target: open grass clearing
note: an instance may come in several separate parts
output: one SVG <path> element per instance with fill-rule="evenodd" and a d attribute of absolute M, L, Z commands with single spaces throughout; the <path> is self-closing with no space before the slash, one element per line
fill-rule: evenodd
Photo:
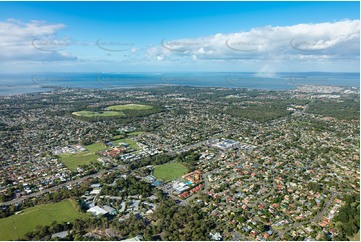
<path fill-rule="evenodd" d="M 145 133 L 141 131 L 134 131 L 136 132 L 131 132 L 127 134 L 130 136 L 134 136 Z"/>
<path fill-rule="evenodd" d="M 145 110 L 152 109 L 153 107 L 149 105 L 135 104 L 127 104 L 123 105 L 116 105 L 110 106 L 104 109 L 107 110 L 117 111 L 128 110 Z"/>
<path fill-rule="evenodd" d="M 97 162 L 97 160 L 100 156 L 96 153 L 99 151 L 107 149 L 106 148 L 106 146 L 102 143 L 100 142 L 89 145 L 84 147 L 88 150 L 86 151 L 74 154 L 64 154 L 60 155 L 60 159 L 64 165 L 68 167 L 71 171 L 76 171 L 76 168 L 82 165 L 87 165 L 91 163 L 92 162 Z"/>
<path fill-rule="evenodd" d="M 83 218 L 91 215 L 87 215 L 76 210 L 76 201 L 69 199 L 67 199 L 57 203 L 39 205 L 30 208 L 24 209 L 22 213 L 14 215 L 4 218 L 0 219 L 0 240 L 18 240 L 24 237 L 26 233 L 31 231 L 35 229 L 39 225 L 46 226 L 44 225 L 49 225 L 54 221 L 59 222 L 57 223 L 72 221 L 78 218 Z"/>
<path fill-rule="evenodd" d="M 166 182 L 169 181 L 173 180 L 180 177 L 188 172 L 188 170 L 184 165 L 177 163 L 167 163 L 165 164 L 156 166 L 153 173 L 156 178 L 162 180 Z"/>
<path fill-rule="evenodd" d="M 118 145 L 120 143 L 124 143 L 128 144 L 130 148 L 137 150 L 141 149 L 140 148 L 137 144 L 137 142 L 131 139 L 125 138 L 126 139 L 121 139 L 113 140 L 112 143 L 115 143 L 113 144 Z"/>
<path fill-rule="evenodd" d="M 101 111 L 97 112 L 91 111 L 87 111 L 83 110 L 85 111 L 73 112 L 72 114 L 76 116 L 83 117 L 90 117 L 88 118 L 97 117 L 109 117 L 122 116 L 126 115 L 124 113 L 115 111 Z"/>

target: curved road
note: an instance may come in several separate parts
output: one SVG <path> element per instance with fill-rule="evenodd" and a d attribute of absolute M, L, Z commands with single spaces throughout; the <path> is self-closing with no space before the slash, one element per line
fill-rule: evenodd
<path fill-rule="evenodd" d="M 208 191 L 209 187 L 209 183 L 206 176 L 209 174 L 207 173 L 203 174 L 202 173 L 202 177 L 204 182 L 204 188 L 203 192 L 206 193 Z M 198 192 L 194 194 L 181 202 L 181 205 L 187 205 L 189 202 L 197 197 L 198 197 L 199 193 L 200 192 Z"/>
<path fill-rule="evenodd" d="M 293 229 L 301 226 L 305 224 L 315 222 L 319 220 L 327 210 L 337 195 L 338 194 L 334 193 L 326 204 L 322 211 L 318 213 L 315 217 L 307 221 L 300 222 L 293 225 L 278 233 L 278 236 L 274 239 L 276 240 L 280 240 L 280 238 L 282 238 L 284 234 Z"/>

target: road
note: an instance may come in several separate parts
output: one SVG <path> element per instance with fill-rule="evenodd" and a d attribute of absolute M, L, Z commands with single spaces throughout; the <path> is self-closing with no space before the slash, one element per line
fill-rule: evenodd
<path fill-rule="evenodd" d="M 202 178 L 204 182 L 204 188 L 203 193 L 206 193 L 208 191 L 209 187 L 209 183 L 207 179 L 207 177 L 208 173 L 204 173 L 203 175 L 202 173 Z M 191 201 L 197 197 L 198 197 L 199 193 L 196 193 L 194 194 L 181 202 L 181 205 L 186 205 Z"/>
<path fill-rule="evenodd" d="M 114 169 L 106 170 L 102 170 L 97 173 L 90 175 L 74 180 L 69 181 L 53 187 L 45 189 L 41 191 L 27 195 L 14 199 L 10 201 L 0 203 L 0 206 L 5 206 L 15 204 L 23 201 L 30 198 L 36 197 L 48 192 L 53 192 L 65 186 L 72 185 L 77 184 L 75 183 L 80 183 L 86 179 L 91 178 L 97 177 L 103 175 L 105 172 L 114 170 L 119 168 L 112 168 Z M 168 153 L 181 153 L 187 151 L 191 149 L 201 147 L 199 146 L 205 145 L 210 141 L 214 139 L 219 136 L 223 136 L 227 134 L 223 133 L 222 133 L 220 134 L 214 135 L 213 137 L 206 140 L 202 141 L 196 143 L 176 150 Z"/>
<path fill-rule="evenodd" d="M 284 230 L 280 232 L 278 232 L 278 236 L 274 239 L 276 240 L 280 240 L 284 235 L 286 233 L 291 230 L 299 227 L 305 224 L 315 222 L 321 219 L 324 215 L 324 214 L 327 210 L 336 197 L 338 193 L 334 193 L 324 207 L 321 212 L 320 212 L 313 218 L 307 221 L 305 221 L 297 223 L 294 224 Z"/>
<path fill-rule="evenodd" d="M 50 188 L 45 189 L 41 191 L 27 195 L 14 199 L 10 201 L 0 203 L 0 206 L 12 205 L 13 204 L 19 203 L 27 199 L 39 196 L 45 193 L 49 192 L 53 192 L 62 188 L 62 187 L 72 185 L 83 182 L 85 180 L 91 178 L 99 177 L 105 173 L 112 170 L 102 170 L 97 173 L 93 174 L 74 180 L 69 181 Z"/>
<path fill-rule="evenodd" d="M 278 236 L 273 240 L 280 240 L 284 235 L 286 233 L 291 230 L 299 227 L 305 224 L 315 222 L 321 219 L 322 217 L 336 197 L 339 193 L 335 192 L 337 193 L 334 193 L 325 205 L 323 209 L 317 215 L 311 219 L 310 220 L 297 223 L 294 224 L 282 231 L 278 232 Z M 247 205 L 253 210 L 254 214 L 256 214 L 254 210 L 255 206 L 266 197 L 270 195 L 270 194 L 274 194 L 276 187 L 276 183 L 274 183 L 272 189 L 267 193 L 261 197 L 254 202 Z M 255 216 L 256 219 L 260 221 L 258 217 L 259 216 Z M 298 181 L 302 182 L 299 180 L 298 180 Z"/>
<path fill-rule="evenodd" d="M 275 194 L 276 184 L 274 181 L 272 189 L 268 192 L 262 196 L 258 198 L 255 202 L 247 204 L 249 207 L 253 208 L 267 197 L 273 194 Z"/>
<path fill-rule="evenodd" d="M 188 151 L 192 149 L 197 148 L 203 145 L 207 145 L 214 140 L 219 138 L 228 136 L 231 133 L 229 132 L 224 132 L 213 135 L 211 138 L 210 138 L 206 140 L 200 141 L 196 143 L 180 148 L 173 151 L 168 152 L 169 154 L 180 153 Z"/>

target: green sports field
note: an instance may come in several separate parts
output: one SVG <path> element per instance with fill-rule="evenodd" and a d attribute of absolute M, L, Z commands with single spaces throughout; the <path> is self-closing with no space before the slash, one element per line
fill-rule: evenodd
<path fill-rule="evenodd" d="M 149 105 L 133 104 L 127 104 L 123 105 L 116 105 L 110 106 L 104 109 L 107 110 L 119 111 L 126 110 L 143 110 L 152 109 L 153 107 Z"/>
<path fill-rule="evenodd" d="M 98 112 L 88 111 L 81 111 L 77 112 L 73 112 L 72 114 L 76 116 L 83 117 L 91 117 L 89 118 L 96 117 L 111 117 L 120 116 L 124 116 L 124 113 L 115 111 L 102 111 Z"/>
<path fill-rule="evenodd" d="M 64 165 L 68 167 L 71 171 L 76 171 L 76 168 L 80 166 L 81 165 L 87 165 L 91 163 L 93 160 L 95 163 L 100 156 L 97 153 L 98 151 L 105 150 L 106 146 L 100 142 L 99 143 L 95 143 L 84 147 L 88 150 L 86 151 L 74 154 L 64 154 L 60 155 L 60 159 Z"/>
<path fill-rule="evenodd" d="M 114 140 L 111 142 L 115 144 L 122 143 L 126 143 L 128 144 L 130 148 L 137 150 L 139 150 L 140 149 L 136 142 L 137 141 L 133 141 L 135 140 L 124 138 L 126 139 L 122 139 Z"/>
<path fill-rule="evenodd" d="M 133 136 L 145 133 L 141 131 L 136 131 L 134 132 L 128 133 L 129 136 Z"/>
<path fill-rule="evenodd" d="M 102 111 L 90 111 L 84 110 L 71 113 L 74 115 L 80 117 L 94 118 L 97 117 L 110 117 L 125 116 L 125 114 L 120 111 L 125 110 L 134 110 L 138 111 L 152 109 L 153 107 L 149 105 L 133 104 L 127 104 L 123 105 L 117 105 L 109 106 Z"/>
<path fill-rule="evenodd" d="M 156 166 L 156 167 L 154 171 L 154 176 L 158 179 L 160 179 L 166 182 L 169 181 L 173 180 L 180 177 L 188 172 L 188 170 L 184 165 L 177 163 L 167 163 L 162 165 Z"/>
<path fill-rule="evenodd" d="M 0 240 L 17 240 L 23 238 L 26 233 L 34 230 L 37 225 L 43 225 L 41 226 L 50 225 L 54 221 L 59 222 L 57 223 L 72 221 L 78 218 L 83 218 L 89 216 L 89 215 L 77 211 L 75 205 L 76 201 L 68 199 L 57 203 L 48 204 L 40 205 L 30 208 L 24 209 L 22 213 L 5 218 L 0 219 Z"/>

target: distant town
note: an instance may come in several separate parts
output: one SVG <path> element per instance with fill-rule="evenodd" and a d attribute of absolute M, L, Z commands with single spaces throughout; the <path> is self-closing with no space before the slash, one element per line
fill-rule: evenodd
<path fill-rule="evenodd" d="M 350 87 L 300 85 L 296 90 L 272 91 L 235 88 L 171 87 L 102 90 L 58 88 L 48 92 L 0 97 L 0 240 L 235 240 L 358 240 L 360 221 L 360 150 L 359 89 Z"/>

